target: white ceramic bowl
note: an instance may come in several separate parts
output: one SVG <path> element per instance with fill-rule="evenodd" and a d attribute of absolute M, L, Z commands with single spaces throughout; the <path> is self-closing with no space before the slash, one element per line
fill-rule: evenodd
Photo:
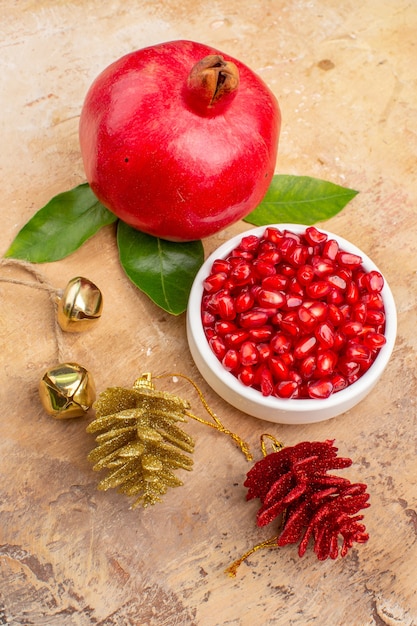
<path fill-rule="evenodd" d="M 311 423 L 330 419 L 347 411 L 363 400 L 380 378 L 391 356 L 396 338 L 397 326 L 396 308 L 392 293 L 386 281 L 382 293 L 386 317 L 385 332 L 386 342 L 380 350 L 373 364 L 356 382 L 324 399 L 283 399 L 273 396 L 264 397 L 261 392 L 240 382 L 235 376 L 225 369 L 212 351 L 205 335 L 201 319 L 201 305 L 203 293 L 203 282 L 210 273 L 213 262 L 217 259 L 226 257 L 240 242 L 244 236 L 252 235 L 261 236 L 265 230 L 266 225 L 246 231 L 223 244 L 209 256 L 200 269 L 192 286 L 187 311 L 187 335 L 189 347 L 194 361 L 202 376 L 217 394 L 234 407 L 252 416 L 275 423 L 296 424 Z M 320 228 L 330 238 L 337 240 L 341 249 L 361 256 L 364 269 L 368 272 L 372 270 L 380 271 L 368 256 L 355 246 L 343 238 Z M 274 224 L 270 225 L 281 230 L 285 229 L 299 234 L 304 233 L 307 226 L 296 224 Z"/>

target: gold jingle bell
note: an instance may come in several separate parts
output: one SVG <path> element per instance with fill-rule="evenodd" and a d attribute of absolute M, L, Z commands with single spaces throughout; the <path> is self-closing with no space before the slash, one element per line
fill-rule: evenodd
<path fill-rule="evenodd" d="M 102 293 L 98 287 L 88 279 L 81 277 L 76 277 L 69 281 L 61 297 L 58 301 L 58 307 L 57 316 L 59 325 L 63 331 L 72 332 L 81 332 L 91 327 L 101 316 L 103 305 Z"/>
<path fill-rule="evenodd" d="M 40 382 L 39 389 L 40 398 L 43 406 L 47 413 L 51 415 L 56 419 L 68 419 L 82 416 L 92 405 L 96 397 L 96 393 L 94 381 L 90 373 L 83 367 L 76 363 L 62 363 L 46 371 Z"/>

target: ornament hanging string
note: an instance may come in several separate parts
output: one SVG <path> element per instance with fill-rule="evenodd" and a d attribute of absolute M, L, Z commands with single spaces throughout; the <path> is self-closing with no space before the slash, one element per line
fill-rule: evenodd
<path fill-rule="evenodd" d="M 57 357 L 59 361 L 63 360 L 64 348 L 62 337 L 62 333 L 57 318 L 57 303 L 62 291 L 52 286 L 46 279 L 43 274 L 36 269 L 33 265 L 28 262 L 14 259 L 0 258 L 0 267 L 10 267 L 22 270 L 30 274 L 36 281 L 29 281 L 18 279 L 11 277 L 0 276 L 0 282 L 22 286 L 46 292 L 48 294 L 54 310 L 54 334 L 57 351 Z"/>
<path fill-rule="evenodd" d="M 248 444 L 238 435 L 225 427 L 217 416 L 209 406 L 202 392 L 196 383 L 192 379 L 185 375 L 180 373 L 170 373 L 154 376 L 152 377 L 155 379 L 159 379 L 169 377 L 178 377 L 184 379 L 193 386 L 204 408 L 213 420 L 213 422 L 204 419 L 188 411 L 186 413 L 187 416 L 205 425 L 215 429 L 231 437 L 234 442 L 238 445 L 248 461 L 253 460 L 253 456 L 250 451 Z"/>
<path fill-rule="evenodd" d="M 254 546 L 242 555 L 229 566 L 226 568 L 225 572 L 231 577 L 235 577 L 238 569 L 242 563 L 248 559 L 253 554 L 259 550 L 270 548 L 279 548 L 277 541 L 279 533 L 266 540 Z M 276 439 L 272 434 L 265 433 L 260 436 L 260 446 L 264 459 L 268 454 L 266 440 L 269 440 L 273 452 L 278 452 L 284 448 L 284 444 Z M 281 522 L 281 530 L 285 523 L 283 515 Z"/>

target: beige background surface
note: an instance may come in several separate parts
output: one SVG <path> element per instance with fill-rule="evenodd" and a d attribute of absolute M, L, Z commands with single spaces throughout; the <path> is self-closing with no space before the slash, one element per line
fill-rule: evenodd
<path fill-rule="evenodd" d="M 308 426 L 277 426 L 249 417 L 228 406 L 202 382 L 187 349 L 184 316 L 173 318 L 159 310 L 128 282 L 119 265 L 113 229 L 106 228 L 67 259 L 38 268 L 57 289 L 78 274 L 86 275 L 103 289 L 106 307 L 100 324 L 88 334 L 64 336 L 66 357 L 91 369 L 99 391 L 111 385 L 130 386 L 141 372 L 183 371 L 200 385 L 210 405 L 228 426 L 247 439 L 259 458 L 258 435 L 269 431 L 291 446 L 299 441 L 335 438 L 341 454 L 355 460 L 346 476 L 369 484 L 372 506 L 365 513 L 370 542 L 352 550 L 345 560 L 319 563 L 311 552 L 300 560 L 294 548 L 259 552 L 241 567 L 236 579 L 227 578 L 223 569 L 246 549 L 272 533 L 255 529 L 256 502 L 246 503 L 242 483 L 249 464 L 228 439 L 194 422 L 185 427 L 197 440 L 194 471 L 186 475 L 184 487 L 172 491 L 153 509 L 131 511 L 123 495 L 96 492 L 96 477 L 86 460 L 93 438 L 85 433 L 85 419 L 59 423 L 44 414 L 37 396 L 38 379 L 56 360 L 53 314 L 46 293 L 0 283 L 0 339 L 2 363 L 0 441 L 0 624 L 45 626 L 128 625 L 250 626 L 255 625 L 393 626 L 417 624 L 416 399 L 417 110 L 416 59 L 417 5 L 414 0 L 332 0 L 196 1 L 0 0 L 1 221 L 0 248 L 2 255 L 22 225 L 54 195 L 84 181 L 77 134 L 78 119 L 84 95 L 93 78 L 111 61 L 134 49 L 169 39 L 190 38 L 211 44 L 241 59 L 262 76 L 280 100 L 283 123 L 277 172 L 320 177 L 361 191 L 342 213 L 323 225 L 354 242 L 374 259 L 390 283 L 399 311 L 398 339 L 391 362 L 374 392 L 355 409 L 330 421 Z M 207 253 L 248 225 L 241 223 L 204 242 Z M 201 407 L 186 382 L 163 385 L 191 400 L 196 413 Z M 2 277 L 31 279 L 11 268 L 0 268 Z"/>

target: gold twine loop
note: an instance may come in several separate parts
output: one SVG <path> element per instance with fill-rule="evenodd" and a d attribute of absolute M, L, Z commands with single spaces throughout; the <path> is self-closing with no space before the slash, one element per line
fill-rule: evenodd
<path fill-rule="evenodd" d="M 215 429 L 231 437 L 232 440 L 237 444 L 248 461 L 253 461 L 253 456 L 250 451 L 248 444 L 238 435 L 225 427 L 217 416 L 209 406 L 202 392 L 196 383 L 186 375 L 178 373 L 169 373 L 156 376 L 153 378 L 178 377 L 183 379 L 191 384 L 197 393 L 204 408 L 213 420 L 213 422 L 204 419 L 190 412 L 186 412 L 187 416 L 205 425 Z"/>
<path fill-rule="evenodd" d="M 273 452 L 278 452 L 284 448 L 284 444 L 275 438 L 274 436 L 267 433 L 263 433 L 260 438 L 260 444 L 262 453 L 265 458 L 269 453 L 268 453 L 265 440 L 269 438 L 271 445 Z"/>
<path fill-rule="evenodd" d="M 226 568 L 225 572 L 231 577 L 236 577 L 237 571 L 241 564 L 251 556 L 252 554 L 261 549 L 272 548 L 277 548 L 279 547 L 277 543 L 278 536 L 276 535 L 254 546 L 249 550 L 243 554 L 240 558 L 233 562 L 230 566 Z"/>
<path fill-rule="evenodd" d="M 231 564 L 225 571 L 230 577 L 235 577 L 238 569 L 242 563 L 248 559 L 252 554 L 261 549 L 272 548 L 278 548 L 278 535 L 276 535 L 254 546 L 246 552 L 238 559 Z M 267 443 L 270 444 L 273 453 L 278 452 L 284 448 L 284 444 L 277 439 L 272 434 L 265 433 L 260 436 L 260 445 L 263 457 L 266 457 L 269 453 L 267 449 Z"/>

